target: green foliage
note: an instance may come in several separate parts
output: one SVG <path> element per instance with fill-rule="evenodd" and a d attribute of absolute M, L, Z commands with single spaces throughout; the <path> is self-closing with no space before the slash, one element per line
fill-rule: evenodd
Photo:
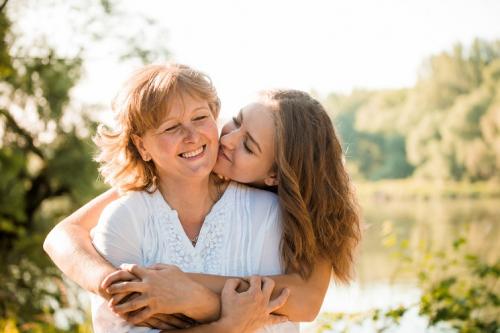
<path fill-rule="evenodd" d="M 334 113 L 336 123 L 343 139 L 348 161 L 355 165 L 361 176 L 368 180 L 395 178 L 405 178 L 411 175 L 428 179 L 463 181 L 497 180 L 500 168 L 500 57 L 500 41 L 490 42 L 475 40 L 468 49 L 459 44 L 451 51 L 432 56 L 423 66 L 419 80 L 412 89 L 365 92 L 354 92 L 349 96 L 330 95 L 324 102 Z"/>
<path fill-rule="evenodd" d="M 97 166 L 92 159 L 94 147 L 90 137 L 95 129 L 95 124 L 86 113 L 84 107 L 75 108 L 72 104 L 71 92 L 82 76 L 85 59 L 85 43 L 75 48 L 81 50 L 70 55 L 64 54 L 48 42 L 49 36 L 39 35 L 32 44 L 22 45 L 15 29 L 16 18 L 21 17 L 23 10 L 32 10 L 22 2 L 11 3 L 16 10 L 9 10 L 11 2 L 0 13 L 0 175 L 0 254 L 0 332 L 59 332 L 66 331 L 91 332 L 88 323 L 83 324 L 86 310 L 82 306 L 74 285 L 65 281 L 42 250 L 42 244 L 48 230 L 58 221 L 104 189 L 104 185 L 98 181 Z M 115 4 L 110 0 L 93 3 L 72 3 L 77 13 L 93 21 L 90 13 L 97 12 L 111 19 L 115 12 Z M 127 40 L 136 40 L 123 50 L 126 57 L 147 61 L 160 54 L 162 48 L 153 51 L 137 46 L 139 38 L 126 34 Z M 99 39 L 100 31 L 91 31 L 93 41 Z M 83 34 L 75 29 L 74 40 L 80 40 Z M 65 2 L 54 1 L 53 6 L 66 6 Z M 66 121 L 76 115 L 79 121 L 71 123 Z M 45 5 L 35 2 L 34 7 Z M 55 327 L 56 317 L 60 327 Z M 7 15 L 14 15 L 11 20 Z"/>
<path fill-rule="evenodd" d="M 413 167 L 406 161 L 406 149 L 404 136 L 399 133 L 388 131 L 377 131 L 381 124 L 391 120 L 378 113 L 376 117 L 369 116 L 370 119 L 361 119 L 362 109 L 379 110 L 380 102 L 386 105 L 400 103 L 399 99 L 404 98 L 403 96 L 384 96 L 380 94 L 358 91 L 349 96 L 344 96 L 332 94 L 327 98 L 326 104 L 335 116 L 334 121 L 339 132 L 348 161 L 352 161 L 356 164 L 356 168 L 363 177 L 369 180 L 377 180 L 387 178 L 406 178 L 413 172 Z M 364 130 L 359 129 L 359 122 L 365 122 L 371 125 L 370 129 Z M 388 118 L 395 117 L 389 112 L 385 112 Z"/>
<path fill-rule="evenodd" d="M 376 332 L 384 332 L 398 325 L 407 313 L 417 310 L 420 315 L 427 319 L 429 328 L 438 327 L 450 329 L 454 332 L 465 333 L 497 333 L 500 329 L 499 317 L 500 311 L 500 287 L 497 283 L 500 277 L 500 262 L 488 263 L 478 255 L 469 252 L 466 239 L 462 237 L 458 238 L 447 247 L 436 250 L 429 249 L 425 243 L 420 243 L 417 249 L 410 247 L 408 241 L 404 240 L 398 243 L 396 235 L 389 224 L 389 231 L 384 238 L 384 245 L 391 247 L 399 245 L 395 257 L 399 262 L 404 263 L 403 268 L 415 271 L 421 295 L 417 303 L 409 306 L 398 306 L 387 310 L 375 309 L 366 312 L 353 314 L 331 313 L 326 314 L 320 319 L 321 327 L 320 332 L 347 332 L 354 327 L 362 325 L 369 325 Z"/>

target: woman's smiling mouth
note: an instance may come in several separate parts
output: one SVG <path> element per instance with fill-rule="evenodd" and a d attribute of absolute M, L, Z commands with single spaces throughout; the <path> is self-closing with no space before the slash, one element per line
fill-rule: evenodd
<path fill-rule="evenodd" d="M 181 157 L 187 159 L 192 159 L 197 157 L 202 154 L 205 150 L 206 149 L 206 145 L 204 145 L 193 151 L 185 152 L 178 155 Z"/>

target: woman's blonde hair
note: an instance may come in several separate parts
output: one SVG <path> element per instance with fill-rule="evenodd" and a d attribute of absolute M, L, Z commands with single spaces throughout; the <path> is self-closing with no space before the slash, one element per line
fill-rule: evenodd
<path fill-rule="evenodd" d="M 304 278 L 309 276 L 318 258 L 325 258 L 331 262 L 335 279 L 345 283 L 352 277 L 354 251 L 361 238 L 359 208 L 352 187 L 351 182 L 344 165 L 342 148 L 329 116 L 321 104 L 305 92 L 294 90 L 275 90 L 263 92 L 262 97 L 272 108 L 276 126 L 274 170 L 277 174 L 278 184 L 276 190 L 282 211 L 283 223 L 283 233 L 281 247 L 283 260 L 288 271 L 299 272 Z"/>
<path fill-rule="evenodd" d="M 149 129 L 157 128 L 170 110 L 171 105 L 176 98 L 182 99 L 184 94 L 207 101 L 213 116 L 216 120 L 220 110 L 220 101 L 211 80 L 206 74 L 181 64 L 169 64 L 165 65 L 148 65 L 135 72 L 125 84 L 114 100 L 112 106 L 115 116 L 115 126 L 111 128 L 99 125 L 94 141 L 100 150 L 95 160 L 101 164 L 99 170 L 105 181 L 107 183 L 123 192 L 144 190 L 149 191 L 155 190 L 157 185 L 157 172 L 152 161 L 144 161 L 132 140 L 133 135 L 141 136 Z"/>

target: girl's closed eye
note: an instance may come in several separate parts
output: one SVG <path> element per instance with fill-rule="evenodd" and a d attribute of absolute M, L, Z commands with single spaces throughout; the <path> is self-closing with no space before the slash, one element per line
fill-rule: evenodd
<path fill-rule="evenodd" d="M 249 147 L 247 141 L 244 141 L 243 145 L 246 151 L 250 154 L 254 154 L 254 153 Z"/>
<path fill-rule="evenodd" d="M 233 117 L 232 120 L 235 125 L 239 127 L 241 124 L 237 117 Z"/>

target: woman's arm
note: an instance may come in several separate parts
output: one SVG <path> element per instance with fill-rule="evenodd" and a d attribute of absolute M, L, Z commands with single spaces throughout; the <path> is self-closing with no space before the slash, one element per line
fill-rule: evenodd
<path fill-rule="evenodd" d="M 44 242 L 43 247 L 52 260 L 63 273 L 82 287 L 105 298 L 109 298 L 109 295 L 99 286 L 102 280 L 116 269 L 96 251 L 92 244 L 90 236 L 90 230 L 96 226 L 100 215 L 105 207 L 119 197 L 117 192 L 111 189 L 101 194 L 56 225 L 49 233 Z"/>

